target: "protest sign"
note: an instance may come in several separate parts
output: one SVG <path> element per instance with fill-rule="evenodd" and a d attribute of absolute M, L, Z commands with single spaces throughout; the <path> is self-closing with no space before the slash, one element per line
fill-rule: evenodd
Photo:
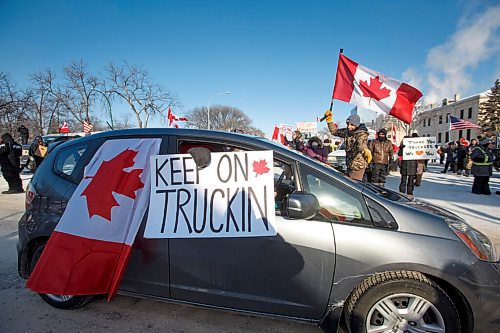
<path fill-rule="evenodd" d="M 303 133 L 316 133 L 317 131 L 317 123 L 315 122 L 300 122 L 296 123 L 296 129 Z"/>
<path fill-rule="evenodd" d="M 206 168 L 198 169 L 191 155 L 187 154 L 160 155 L 151 157 L 151 191 L 149 212 L 144 234 L 144 238 L 191 238 L 275 236 L 276 232 L 273 226 L 275 216 L 274 191 L 273 151 L 249 151 L 243 152 L 211 153 L 211 162 Z"/>
<path fill-rule="evenodd" d="M 417 160 L 436 159 L 436 137 L 413 137 L 411 138 L 404 138 L 403 141 L 404 146 L 403 153 L 403 160 Z"/>

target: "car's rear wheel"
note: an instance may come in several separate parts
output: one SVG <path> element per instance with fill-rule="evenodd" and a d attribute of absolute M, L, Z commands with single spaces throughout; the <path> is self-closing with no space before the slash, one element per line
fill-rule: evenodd
<path fill-rule="evenodd" d="M 363 281 L 353 292 L 347 304 L 346 313 L 346 322 L 353 333 L 400 332 L 408 333 L 419 332 L 433 332 L 437 333 L 460 332 L 460 320 L 457 309 L 448 295 L 437 285 L 422 274 L 417 272 L 403 271 L 396 271 L 377 274 Z"/>
<path fill-rule="evenodd" d="M 40 297 L 46 302 L 52 306 L 61 309 L 67 309 L 65 310 L 75 309 L 84 305 L 92 299 L 92 296 L 82 295 L 78 296 L 70 295 L 59 295 L 39 293 Z M 46 243 L 41 243 L 43 244 L 38 245 L 34 251 L 31 262 L 30 272 L 32 272 L 42 253 Z"/>

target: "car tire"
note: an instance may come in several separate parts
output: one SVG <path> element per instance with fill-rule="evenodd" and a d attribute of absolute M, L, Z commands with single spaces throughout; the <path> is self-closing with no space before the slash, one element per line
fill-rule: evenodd
<path fill-rule="evenodd" d="M 460 332 L 460 320 L 458 312 L 452 300 L 440 287 L 421 273 L 409 271 L 392 271 L 373 275 L 365 280 L 353 290 L 346 306 L 346 323 L 352 333 L 371 332 L 388 331 L 415 332 L 427 332 L 426 328 L 434 328 L 433 332 Z"/>
<path fill-rule="evenodd" d="M 40 297 L 46 302 L 55 308 L 69 310 L 78 308 L 84 305 L 90 301 L 94 297 L 89 295 L 81 295 L 77 296 L 71 295 L 58 295 L 39 293 Z M 42 243 L 43 244 L 38 245 L 34 251 L 31 262 L 30 271 L 31 273 L 35 267 L 37 262 L 41 255 L 46 244 Z"/>

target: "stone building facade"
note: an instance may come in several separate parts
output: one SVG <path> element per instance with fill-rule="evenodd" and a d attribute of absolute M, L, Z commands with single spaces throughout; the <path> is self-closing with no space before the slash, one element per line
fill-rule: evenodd
<path fill-rule="evenodd" d="M 416 129 L 420 136 L 436 137 L 437 143 L 444 144 L 451 141 L 456 141 L 462 137 L 470 141 L 473 138 L 480 134 L 481 129 L 477 129 L 449 130 L 449 120 L 448 115 L 469 121 L 475 124 L 478 122 L 478 115 L 480 104 L 487 100 L 486 91 L 463 99 L 460 98 L 460 95 L 456 94 L 454 100 L 444 99 L 440 106 L 434 107 L 422 112 L 418 117 L 418 121 Z"/>

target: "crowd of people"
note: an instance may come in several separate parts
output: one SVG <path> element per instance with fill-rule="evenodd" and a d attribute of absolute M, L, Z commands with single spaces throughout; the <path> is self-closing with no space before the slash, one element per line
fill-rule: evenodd
<path fill-rule="evenodd" d="M 493 173 L 493 165 L 494 157 L 492 152 L 493 144 L 491 139 L 478 136 L 469 142 L 463 138 L 455 142 L 449 142 L 446 146 L 438 147 L 438 153 L 440 157 L 440 164 L 444 164 L 444 169 L 440 172 L 446 174 L 449 170 L 459 176 L 463 175 L 467 177 L 472 174 L 474 178 L 472 189 L 472 193 L 479 194 L 490 195 L 491 191 L 489 187 L 489 180 Z"/>
<path fill-rule="evenodd" d="M 346 128 L 340 128 L 333 122 L 331 110 L 324 114 L 330 134 L 344 139 L 345 143 L 347 175 L 352 179 L 368 181 L 381 187 L 385 186 L 386 178 L 390 171 L 395 160 L 398 164 L 401 176 L 399 191 L 411 198 L 414 193 L 414 188 L 422 185 L 423 174 L 427 167 L 428 160 L 418 159 L 402 159 L 406 148 L 402 141 L 399 147 L 395 147 L 391 141 L 387 139 L 387 131 L 383 128 L 378 131 L 375 139 L 368 142 L 368 131 L 365 125 L 361 123 L 359 115 L 352 115 L 346 118 Z M 489 187 L 489 179 L 492 175 L 493 163 L 493 156 L 491 152 L 491 139 L 479 137 L 478 139 L 473 139 L 470 144 L 463 138 L 456 143 L 451 143 L 445 147 L 439 147 L 438 152 L 441 164 L 445 164 L 443 174 L 449 170 L 457 173 L 457 175 L 474 176 L 474 182 L 472 188 L 472 193 L 479 194 L 491 194 Z M 313 137 L 305 143 L 299 130 L 292 133 L 292 140 L 285 143 L 289 146 L 323 162 L 327 163 L 328 155 L 332 150 L 328 139 L 322 142 L 319 138 Z M 404 138 L 418 138 L 417 132 Z"/>

